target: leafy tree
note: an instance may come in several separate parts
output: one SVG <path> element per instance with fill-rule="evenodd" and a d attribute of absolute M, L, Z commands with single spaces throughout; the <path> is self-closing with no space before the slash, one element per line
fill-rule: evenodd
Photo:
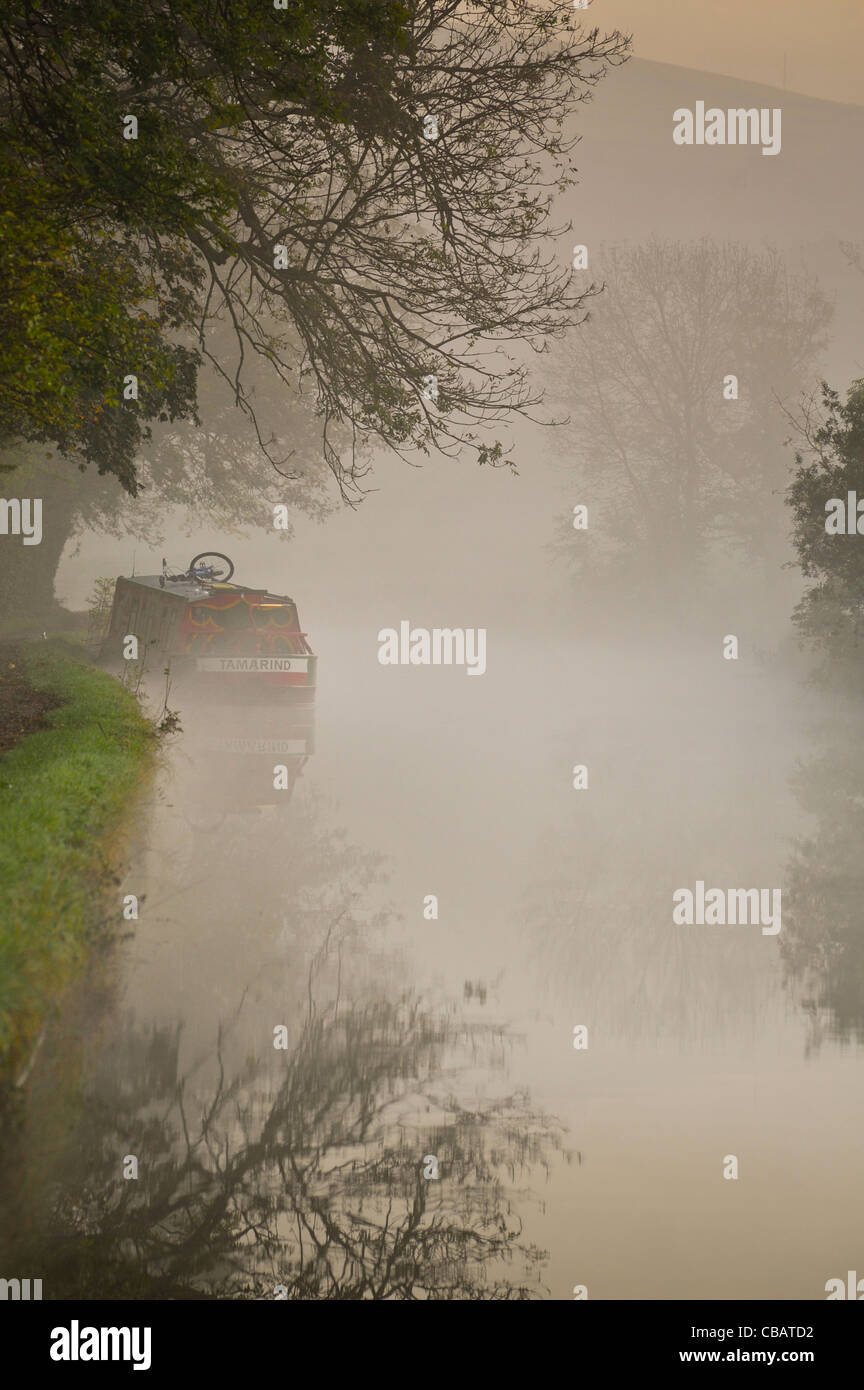
<path fill-rule="evenodd" d="M 135 494 L 135 451 L 150 421 L 194 416 L 195 364 L 208 358 L 258 430 L 254 389 L 262 362 L 288 387 L 306 386 L 321 417 L 324 456 L 346 496 L 357 495 L 356 456 L 344 460 L 332 427 L 347 426 L 353 439 L 372 434 L 397 450 L 472 447 L 481 461 L 501 462 L 502 446 L 481 433 L 510 411 L 528 411 L 537 400 L 506 346 L 518 339 L 540 350 L 582 305 L 551 250 L 550 197 L 570 179 L 569 150 L 560 128 L 573 102 L 583 100 L 608 66 L 627 57 L 626 39 L 578 28 L 569 1 L 382 0 L 285 0 L 285 8 L 244 0 L 145 0 L 131 8 L 109 0 L 10 0 L 0 34 L 0 116 L 4 125 L 3 176 L 12 193 L 0 289 L 12 341 L 0 366 L 0 437 L 55 441 L 61 450 L 94 462 Z M 233 331 L 233 355 L 213 354 L 206 327 L 220 314 Z M 140 376 L 140 404 L 118 400 L 118 385 L 129 372 Z M 437 402 L 423 383 L 430 374 L 438 379 Z M 138 121 L 137 139 L 125 139 L 129 116 Z M 280 464 L 259 430 L 259 447 Z"/>
<path fill-rule="evenodd" d="M 802 639 L 827 659 L 827 668 L 861 683 L 862 625 L 864 618 L 864 556 L 859 534 L 836 534 L 826 528 L 828 502 L 839 498 L 845 506 L 849 491 L 864 499 L 864 380 L 853 383 L 844 400 L 824 381 L 818 406 L 811 398 L 795 422 L 800 444 L 795 454 L 796 468 L 786 496 L 794 518 L 792 539 L 801 571 L 806 578 L 814 581 L 796 608 L 793 619 Z"/>
<path fill-rule="evenodd" d="M 192 349 L 169 341 L 166 333 L 180 326 L 194 303 L 192 287 L 204 278 L 189 256 L 163 255 L 158 263 L 137 248 L 134 237 L 74 225 L 50 181 L 10 158 L 8 151 L 0 150 L 0 178 L 3 182 L 5 207 L 0 212 L 0 422 L 4 438 L 53 443 L 64 454 L 79 456 L 116 475 L 127 491 L 135 492 L 135 454 L 150 434 L 146 420 L 195 417 L 197 355 Z M 127 374 L 144 384 L 141 406 L 124 404 L 122 394 Z M 159 303 L 149 307 L 157 293 L 157 275 Z"/>

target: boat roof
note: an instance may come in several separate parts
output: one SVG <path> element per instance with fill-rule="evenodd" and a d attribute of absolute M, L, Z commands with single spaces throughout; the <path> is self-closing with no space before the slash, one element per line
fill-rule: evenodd
<path fill-rule="evenodd" d="M 190 581 L 166 582 L 164 588 L 160 581 L 161 575 L 144 575 L 124 576 L 126 581 L 182 598 L 188 601 L 197 600 L 224 591 L 232 591 L 242 594 L 254 594 L 280 603 L 293 604 L 294 600 L 287 596 L 275 594 L 265 589 L 231 583 L 201 583 Z"/>

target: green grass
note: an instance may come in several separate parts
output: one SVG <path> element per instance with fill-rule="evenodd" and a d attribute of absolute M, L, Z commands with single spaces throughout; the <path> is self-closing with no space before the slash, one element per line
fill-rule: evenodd
<path fill-rule="evenodd" d="M 140 788 L 154 763 L 157 743 L 152 725 L 143 717 L 133 697 L 111 677 L 74 656 L 74 649 L 61 642 L 42 641 L 21 647 L 28 681 L 34 688 L 56 694 L 67 702 L 46 713 L 47 727 L 27 736 L 0 757 L 0 1075 L 7 1076 L 28 1052 L 54 999 L 83 961 L 106 906 L 106 890 Z"/>

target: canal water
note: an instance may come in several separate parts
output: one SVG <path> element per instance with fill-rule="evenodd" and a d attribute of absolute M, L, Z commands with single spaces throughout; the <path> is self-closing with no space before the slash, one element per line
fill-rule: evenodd
<path fill-rule="evenodd" d="M 487 674 L 477 679 L 458 668 L 383 667 L 364 627 L 320 626 L 315 645 L 328 655 L 313 726 L 288 728 L 282 710 L 181 710 L 182 731 L 167 739 L 160 775 L 139 809 L 135 843 L 116 897 L 116 939 L 66 1001 L 7 1116 L 2 1231 L 17 1268 L 43 1279 L 44 1297 L 714 1299 L 825 1298 L 825 1282 L 861 1265 L 864 1223 L 857 1192 L 864 1151 L 860 732 L 851 713 L 809 687 L 781 650 L 743 649 L 738 662 L 723 659 L 721 630 L 583 636 L 551 619 L 544 629 L 490 632 Z M 675 924 L 673 892 L 708 887 L 782 890 L 782 926 Z M 138 920 L 121 919 L 129 894 L 137 899 Z"/>

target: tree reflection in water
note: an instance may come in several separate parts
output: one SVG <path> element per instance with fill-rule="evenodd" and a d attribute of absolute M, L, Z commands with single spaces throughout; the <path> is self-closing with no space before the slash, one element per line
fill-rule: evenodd
<path fill-rule="evenodd" d="M 562 1147 L 560 1128 L 502 1081 L 512 1045 L 504 1028 L 461 1018 L 454 1003 L 433 1003 L 405 985 L 408 967 L 393 942 L 376 944 L 392 917 L 373 901 L 383 880 L 383 859 L 354 846 L 333 825 L 331 810 L 308 795 L 284 817 L 256 823 L 249 873 L 238 872 L 250 827 L 238 816 L 207 836 L 206 873 L 191 874 L 185 861 L 154 853 L 153 889 L 170 907 L 171 967 L 196 980 L 195 998 L 173 994 L 145 1028 L 124 1010 L 80 1069 L 85 1078 L 67 1102 L 75 1122 L 64 1127 L 49 1192 L 8 1223 L 27 1228 L 17 1259 L 37 1264 L 47 1298 L 486 1300 L 539 1298 L 545 1255 L 524 1238 L 519 1211 L 533 1198 L 525 1189 Z M 138 1158 L 138 1179 L 122 1176 L 127 1154 Z M 437 1158 L 439 1178 L 424 1177 L 426 1156 Z M 285 1048 L 273 1046 L 275 1025 L 286 1025 Z"/>
<path fill-rule="evenodd" d="M 126 1032 L 123 1065 L 112 1067 L 111 1077 L 136 1077 L 134 1086 L 100 1083 L 87 1098 L 64 1182 L 52 1202 L 40 1259 L 50 1296 L 134 1298 L 445 1299 L 522 1299 L 540 1294 L 542 1253 L 523 1241 L 510 1183 L 559 1145 L 556 1130 L 518 1095 L 470 1107 L 457 1101 L 454 1088 L 465 1062 L 483 1066 L 503 1043 L 502 1035 L 436 1015 L 408 996 L 308 1018 L 292 1050 L 273 1053 L 278 1062 L 269 1077 L 254 1063 L 231 1077 L 223 1066 L 220 1038 L 217 1082 L 205 1098 L 177 1068 L 180 1031 Z M 122 1155 L 138 1156 L 139 1180 L 123 1180 Z M 423 1175 L 425 1154 L 436 1155 L 441 1177 L 428 1181 Z"/>
<path fill-rule="evenodd" d="M 798 768 L 793 785 L 800 804 L 816 821 L 816 831 L 796 842 L 787 872 L 788 908 L 785 904 L 781 946 L 788 984 L 811 1019 L 808 1051 L 817 1051 L 823 1041 L 864 1044 L 864 754 L 861 719 L 852 717 L 818 731 L 819 751 Z"/>

